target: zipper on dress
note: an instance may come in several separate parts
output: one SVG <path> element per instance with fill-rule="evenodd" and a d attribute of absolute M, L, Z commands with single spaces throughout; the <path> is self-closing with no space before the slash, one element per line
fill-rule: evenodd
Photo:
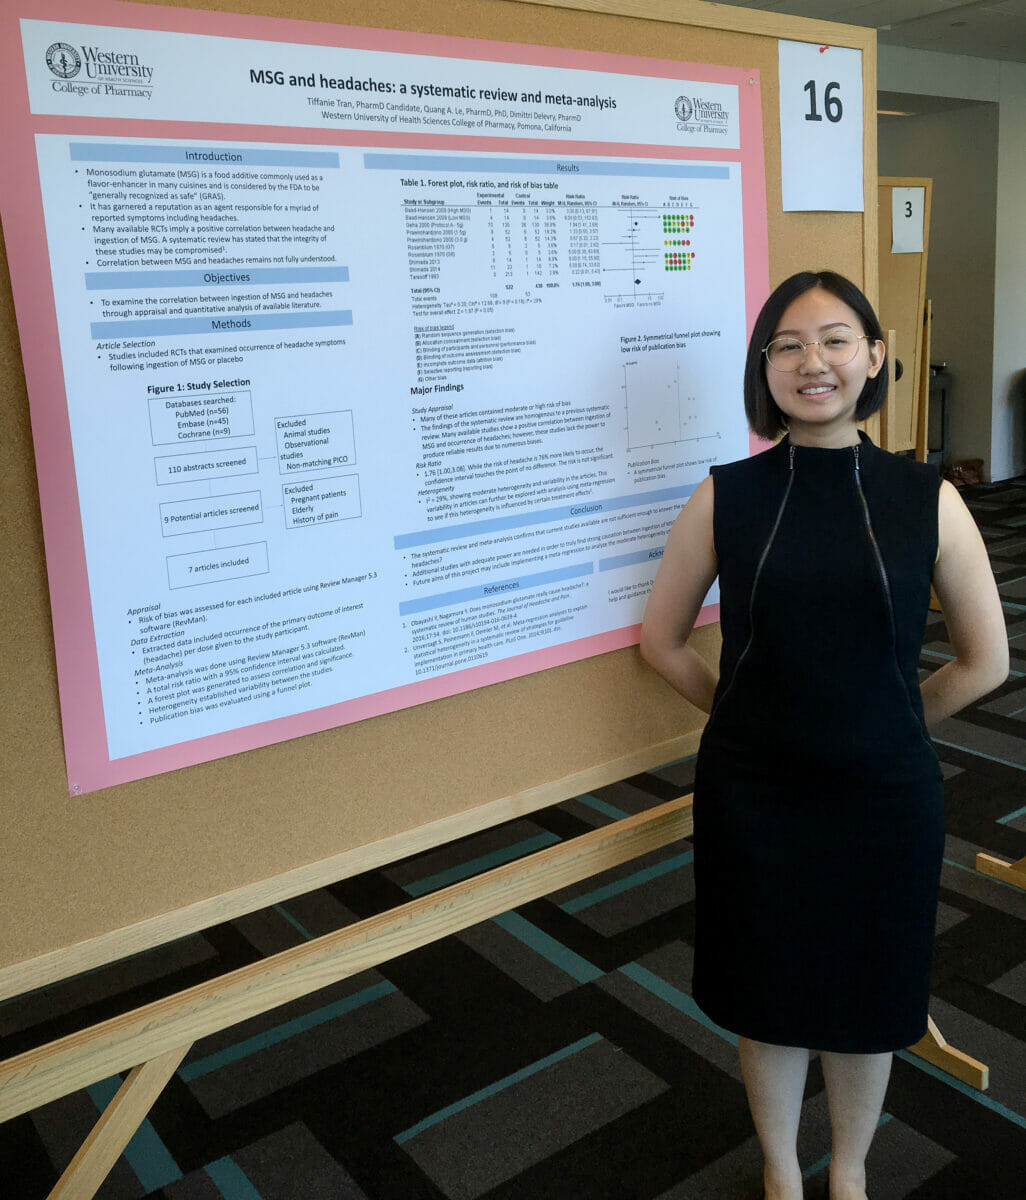
<path fill-rule="evenodd" d="M 908 686 L 898 667 L 897 660 L 897 639 L 896 622 L 892 594 L 882 555 L 872 524 L 868 504 L 862 484 L 860 465 L 860 446 L 853 447 L 855 481 L 861 504 L 867 533 L 881 579 L 889 620 L 895 655 L 894 665 L 896 673 L 906 693 L 914 719 L 924 742 L 933 754 L 935 752 L 929 733 L 923 721 L 916 713 L 914 705 L 908 691 Z"/>
<path fill-rule="evenodd" d="M 887 607 L 892 637 L 895 643 L 897 642 L 895 617 L 891 590 L 883 559 L 871 520 L 868 504 L 862 484 L 860 465 L 860 446 L 856 445 L 853 449 L 854 453 L 854 469 L 856 485 L 860 500 L 866 529 L 881 581 Z"/>
<path fill-rule="evenodd" d="M 741 653 L 736 660 L 733 672 L 719 699 L 711 709 L 709 716 L 709 722 L 734 686 L 740 667 L 752 646 L 754 638 L 754 610 L 757 588 L 764 565 L 776 536 L 787 504 L 794 480 L 794 467 L 795 447 L 789 443 L 788 481 L 777 512 L 773 526 L 759 559 L 753 579 L 748 609 L 749 621 L 749 637 Z"/>

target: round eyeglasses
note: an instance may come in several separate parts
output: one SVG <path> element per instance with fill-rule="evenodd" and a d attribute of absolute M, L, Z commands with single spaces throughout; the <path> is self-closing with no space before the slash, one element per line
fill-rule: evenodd
<path fill-rule="evenodd" d="M 852 361 L 856 355 L 860 341 L 869 335 L 855 335 L 852 330 L 838 329 L 820 338 L 806 343 L 795 337 L 787 335 L 772 339 L 763 350 L 768 363 L 776 370 L 783 372 L 794 372 L 806 361 L 808 346 L 817 345 L 820 359 L 829 366 L 842 366 Z"/>

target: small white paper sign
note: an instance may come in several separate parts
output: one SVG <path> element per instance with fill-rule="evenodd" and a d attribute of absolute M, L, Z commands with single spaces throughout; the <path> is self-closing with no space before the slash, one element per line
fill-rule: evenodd
<path fill-rule="evenodd" d="M 782 195 L 783 211 L 863 211 L 863 103 L 861 50 L 822 46 L 802 42 L 780 41 L 778 45 Z"/>
<path fill-rule="evenodd" d="M 923 252 L 925 197 L 925 189 L 918 187 L 894 187 L 892 191 L 892 253 L 919 253 Z"/>

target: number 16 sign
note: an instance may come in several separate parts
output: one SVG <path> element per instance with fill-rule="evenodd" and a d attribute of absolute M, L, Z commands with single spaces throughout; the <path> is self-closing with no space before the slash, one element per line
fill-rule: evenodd
<path fill-rule="evenodd" d="M 782 190 L 783 211 L 829 210 L 834 211 L 862 211 L 864 207 L 863 178 L 863 105 L 861 51 L 780 40 L 778 53 Z"/>

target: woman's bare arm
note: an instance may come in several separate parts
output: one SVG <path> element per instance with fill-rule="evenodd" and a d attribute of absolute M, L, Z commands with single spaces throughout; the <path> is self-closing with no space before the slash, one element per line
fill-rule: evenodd
<path fill-rule="evenodd" d="M 933 582 L 956 657 L 928 677 L 921 686 L 926 724 L 934 724 L 999 686 L 1007 678 L 1009 665 L 1008 640 L 1000 600 L 984 543 L 972 517 L 955 488 L 947 480 L 941 484 L 938 518 L 939 551 L 933 574 Z"/>
<path fill-rule="evenodd" d="M 697 707 L 707 712 L 711 709 L 717 678 L 715 672 L 687 643 L 703 601 L 717 574 L 718 567 L 713 538 L 713 480 L 708 476 L 696 489 L 672 526 L 646 608 L 642 628 L 640 649 L 643 656 L 679 693 Z"/>

